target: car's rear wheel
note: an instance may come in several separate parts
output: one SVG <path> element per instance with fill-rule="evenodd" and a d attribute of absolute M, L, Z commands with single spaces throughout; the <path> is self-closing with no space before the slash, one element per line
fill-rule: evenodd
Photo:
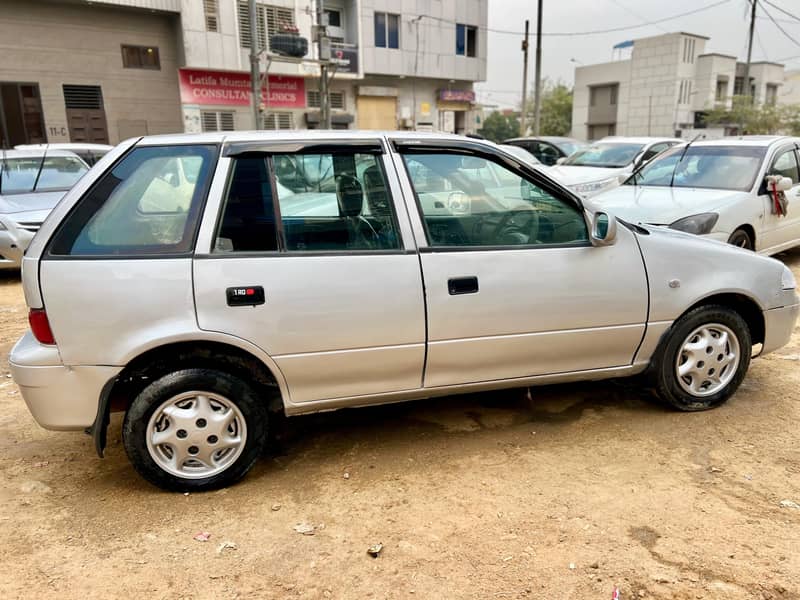
<path fill-rule="evenodd" d="M 123 426 L 123 442 L 128 456 L 136 470 L 151 483 L 170 491 L 197 491 L 225 486 L 237 481 L 249 471 L 263 450 L 266 441 L 267 421 L 266 411 L 252 387 L 241 379 L 227 373 L 210 369 L 186 369 L 171 373 L 152 382 L 135 398 L 127 412 Z"/>
<path fill-rule="evenodd" d="M 664 400 L 679 410 L 688 411 L 706 410 L 718 406 L 728 400 L 741 383 L 748 369 L 752 350 L 751 336 L 747 324 L 737 312 L 722 306 L 705 306 L 692 310 L 676 321 L 663 347 L 654 360 L 654 374 L 657 393 Z"/>
<path fill-rule="evenodd" d="M 746 230 L 742 229 L 738 229 L 732 233 L 728 241 L 729 244 L 748 250 L 754 250 L 754 243 L 752 238 Z"/>

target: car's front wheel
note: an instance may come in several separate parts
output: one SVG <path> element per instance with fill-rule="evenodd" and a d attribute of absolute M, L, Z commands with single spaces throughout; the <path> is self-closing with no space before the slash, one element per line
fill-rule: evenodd
<path fill-rule="evenodd" d="M 748 250 L 754 250 L 754 243 L 749 233 L 743 229 L 738 229 L 732 233 L 728 241 L 729 244 Z"/>
<path fill-rule="evenodd" d="M 744 319 L 736 312 L 724 306 L 712 305 L 697 308 L 687 313 L 675 322 L 666 341 L 658 355 L 654 359 L 653 372 L 658 395 L 672 406 L 684 411 L 699 411 L 716 407 L 728 400 L 742 382 L 749 366 L 752 348 L 750 331 Z"/>
<path fill-rule="evenodd" d="M 263 451 L 266 439 L 267 418 L 265 409 L 251 386 L 239 378 L 224 372 L 210 369 L 184 369 L 166 375 L 150 383 L 133 401 L 126 414 L 123 426 L 123 442 L 128 456 L 136 470 L 151 483 L 170 491 L 197 491 L 225 486 L 237 481 L 247 473 Z"/>

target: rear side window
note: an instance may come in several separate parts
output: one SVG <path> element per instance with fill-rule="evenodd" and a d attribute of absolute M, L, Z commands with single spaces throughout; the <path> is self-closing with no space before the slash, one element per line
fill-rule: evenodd
<path fill-rule="evenodd" d="M 390 193 L 379 157 L 372 153 L 286 154 L 267 156 L 243 156 L 235 160 L 224 209 L 214 248 L 214 252 L 251 252 L 382 251 L 399 249 L 400 245 L 396 216 Z"/>
<path fill-rule="evenodd" d="M 49 254 L 77 256 L 105 255 L 124 256 L 159 254 L 173 255 L 186 253 L 191 250 L 202 204 L 206 194 L 216 153 L 216 146 L 174 146 L 170 147 L 137 147 L 97 182 L 67 218 L 55 236 Z"/>

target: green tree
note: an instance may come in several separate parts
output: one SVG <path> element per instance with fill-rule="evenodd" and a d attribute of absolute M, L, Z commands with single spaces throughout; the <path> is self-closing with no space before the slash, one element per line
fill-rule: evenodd
<path fill-rule="evenodd" d="M 566 136 L 571 132 L 572 124 L 573 89 L 560 81 L 555 82 L 545 77 L 542 82 L 540 118 L 540 135 L 559 136 Z M 530 132 L 533 128 L 534 116 L 534 94 L 533 89 L 529 95 L 526 105 L 527 125 Z"/>
<path fill-rule="evenodd" d="M 495 111 L 485 118 L 483 123 L 483 127 L 479 130 L 479 134 L 488 139 L 498 143 L 510 138 L 515 137 L 519 135 L 519 121 L 516 115 L 512 114 L 508 115 Z"/>
<path fill-rule="evenodd" d="M 797 107 L 766 104 L 755 104 L 749 96 L 732 96 L 731 108 L 720 106 L 707 111 L 704 117 L 704 122 L 708 125 L 723 125 L 737 128 L 743 134 L 775 134 L 792 128 L 792 113 L 797 114 Z M 799 126 L 800 122 L 795 121 Z"/>

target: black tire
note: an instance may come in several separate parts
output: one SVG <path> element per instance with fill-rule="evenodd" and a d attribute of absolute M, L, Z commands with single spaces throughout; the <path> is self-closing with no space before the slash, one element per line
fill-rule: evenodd
<path fill-rule="evenodd" d="M 130 461 L 138 473 L 152 484 L 169 491 L 202 491 L 227 486 L 241 479 L 252 467 L 263 451 L 267 440 L 267 409 L 250 384 L 239 378 L 222 371 L 202 368 L 196 368 L 177 371 L 163 376 L 149 384 L 132 402 L 125 416 L 122 433 L 124 446 Z M 162 468 L 154 458 L 148 448 L 147 431 L 149 422 L 155 411 L 170 399 L 190 391 L 211 393 L 223 397 L 242 414 L 246 428 L 246 437 L 239 455 L 221 471 L 206 477 L 192 478 L 179 476 Z"/>
<path fill-rule="evenodd" d="M 748 250 L 754 251 L 754 242 L 750 234 L 745 229 L 736 229 L 731 235 L 728 241 L 729 244 Z"/>
<path fill-rule="evenodd" d="M 719 406 L 730 398 L 740 385 L 746 374 L 749 366 L 752 350 L 751 334 L 745 321 L 738 313 L 726 307 L 718 305 L 710 305 L 697 308 L 685 314 L 674 323 L 659 351 L 653 360 L 652 371 L 656 392 L 660 398 L 678 410 L 690 412 L 707 410 Z M 686 379 L 683 386 L 676 371 L 680 352 L 684 360 L 687 356 L 682 352 L 684 343 L 690 335 L 702 326 L 717 324 L 728 328 L 737 338 L 739 349 L 739 359 L 733 375 L 724 387 L 712 394 L 703 396 L 694 395 L 685 389 Z M 709 361 L 709 367 L 714 367 L 713 363 Z"/>

